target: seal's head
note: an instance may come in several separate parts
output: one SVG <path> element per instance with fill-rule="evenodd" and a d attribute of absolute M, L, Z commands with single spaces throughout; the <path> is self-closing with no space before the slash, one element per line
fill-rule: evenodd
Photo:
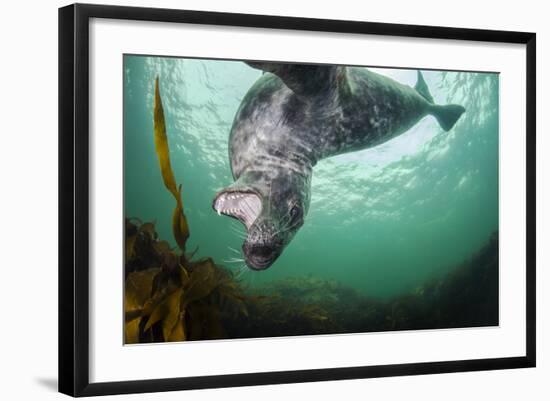
<path fill-rule="evenodd" d="M 248 172 L 240 176 L 234 184 L 218 193 L 213 201 L 213 207 L 216 212 L 235 218 L 242 222 L 247 230 L 247 236 L 242 248 L 246 263 L 252 270 L 264 270 L 271 266 L 302 225 L 309 206 L 309 195 L 310 177 L 301 173 L 280 169 L 274 169 L 270 171 Z"/>

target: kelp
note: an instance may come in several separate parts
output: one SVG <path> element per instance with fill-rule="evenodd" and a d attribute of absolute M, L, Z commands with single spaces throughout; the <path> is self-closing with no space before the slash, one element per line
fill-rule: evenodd
<path fill-rule="evenodd" d="M 215 264 L 211 257 L 193 261 L 193 255 L 187 255 L 185 246 L 190 234 L 183 207 L 182 197 L 182 186 L 177 187 L 170 160 L 164 113 L 157 77 L 155 84 L 154 123 L 154 135 L 156 151 L 164 184 L 177 202 L 172 217 L 172 227 L 174 238 L 179 248 L 179 252 L 171 248 L 168 242 L 159 240 L 154 223 L 150 222 L 143 223 L 136 219 L 125 219 L 125 343 L 130 344 L 143 342 L 176 341 L 221 338 L 225 336 L 222 321 L 225 317 L 248 313 L 245 306 L 241 288 L 231 272 Z"/>
<path fill-rule="evenodd" d="M 185 252 L 185 245 L 189 235 L 189 229 L 186 217 L 183 211 L 183 204 L 181 196 L 182 186 L 177 187 L 170 160 L 168 140 L 166 133 L 166 126 L 161 96 L 159 86 L 159 78 L 157 77 L 155 81 L 154 116 L 154 138 L 155 146 L 164 183 L 166 187 L 176 200 L 176 206 L 173 213 L 172 222 L 172 228 L 174 237 L 181 250 Z"/>
<path fill-rule="evenodd" d="M 222 338 L 226 336 L 222 320 L 234 318 L 239 315 L 246 316 L 248 313 L 242 288 L 229 270 L 215 264 L 211 258 L 204 258 L 194 261 L 177 254 L 166 242 L 158 239 L 153 223 L 140 224 L 126 219 L 126 244 L 125 321 L 125 340 L 127 344 L 147 342 L 197 340 Z"/>

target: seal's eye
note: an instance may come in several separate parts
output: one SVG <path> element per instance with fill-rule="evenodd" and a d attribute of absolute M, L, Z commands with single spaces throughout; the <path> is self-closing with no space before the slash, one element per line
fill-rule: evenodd
<path fill-rule="evenodd" d="M 295 205 L 291 208 L 290 213 L 290 215 L 293 220 L 295 220 L 301 217 L 302 211 L 301 207 L 297 205 Z"/>

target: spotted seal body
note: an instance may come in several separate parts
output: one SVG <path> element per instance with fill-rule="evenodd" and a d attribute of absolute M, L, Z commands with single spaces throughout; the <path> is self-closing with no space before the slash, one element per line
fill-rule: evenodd
<path fill-rule="evenodd" d="M 439 106 L 434 103 L 420 71 L 415 89 L 363 68 L 335 66 L 261 63 L 248 63 L 253 67 L 269 72 L 262 75 L 249 90 L 236 113 L 229 140 L 229 156 L 235 182 L 217 194 L 212 207 L 218 212 L 238 219 L 247 227 L 247 237 L 243 245 L 244 260 L 250 268 L 257 270 L 265 269 L 273 263 L 303 224 L 309 207 L 312 170 L 318 160 L 335 155 L 373 147 L 407 131 L 426 115 L 434 115 L 444 130 L 450 130 L 465 109 L 460 105 Z"/>

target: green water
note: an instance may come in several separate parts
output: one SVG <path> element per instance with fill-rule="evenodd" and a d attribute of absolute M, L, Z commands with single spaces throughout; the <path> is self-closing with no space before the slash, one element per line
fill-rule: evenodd
<path fill-rule="evenodd" d="M 450 132 L 443 132 L 433 117 L 427 117 L 406 133 L 376 148 L 322 160 L 314 169 L 310 210 L 304 225 L 273 266 L 266 271 L 256 272 L 243 268 L 243 263 L 238 261 L 244 230 L 236 220 L 215 214 L 211 206 L 215 193 L 232 182 L 228 156 L 228 138 L 234 115 L 248 89 L 262 73 L 236 61 L 198 60 L 133 56 L 124 56 L 124 140 L 125 216 L 155 222 L 160 238 L 172 240 L 171 221 L 174 201 L 163 185 L 153 142 L 153 103 L 154 77 L 160 77 L 172 163 L 177 182 L 183 184 L 183 201 L 191 232 L 188 250 L 198 247 L 197 256 L 210 256 L 219 263 L 240 273 L 243 281 L 253 287 L 293 276 L 307 276 L 338 281 L 369 296 L 388 297 L 412 291 L 431 278 L 444 274 L 480 248 L 498 228 L 498 75 L 485 73 L 424 71 L 424 76 L 436 103 L 456 103 L 465 106 L 466 112 Z M 376 68 L 375 71 L 412 87 L 416 81 L 416 70 Z"/>

